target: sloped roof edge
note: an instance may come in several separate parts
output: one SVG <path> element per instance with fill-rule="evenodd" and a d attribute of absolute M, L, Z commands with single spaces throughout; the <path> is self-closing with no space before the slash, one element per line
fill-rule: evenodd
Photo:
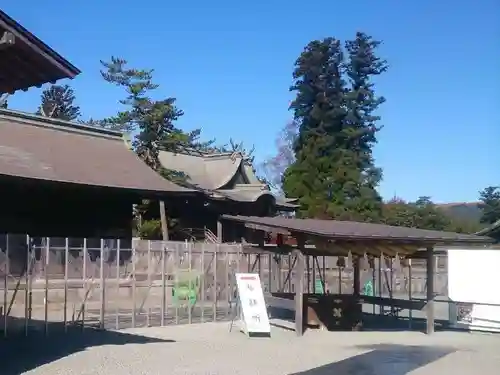
<path fill-rule="evenodd" d="M 500 233 L 500 220 L 497 221 L 488 227 L 481 230 L 475 233 L 475 235 L 484 236 L 490 236 L 488 235 L 495 233 L 493 232 L 499 231 Z"/>
<path fill-rule="evenodd" d="M 0 174 L 15 177 L 101 187 L 115 188 L 133 191 L 141 191 L 147 194 L 180 193 L 195 193 L 195 190 L 185 188 L 165 179 L 150 168 L 133 152 L 120 132 L 86 126 L 74 123 L 8 110 L 0 110 Z"/>
<path fill-rule="evenodd" d="M 15 37 L 19 39 L 58 68 L 64 74 L 65 78 L 73 78 L 82 72 L 58 53 L 29 31 L 20 24 L 5 13 L 0 10 L 0 28 L 13 33 Z"/>

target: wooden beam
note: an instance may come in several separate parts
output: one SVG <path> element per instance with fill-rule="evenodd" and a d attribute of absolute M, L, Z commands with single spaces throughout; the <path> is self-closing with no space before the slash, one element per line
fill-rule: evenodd
<path fill-rule="evenodd" d="M 433 334 L 434 332 L 434 283 L 435 259 L 434 254 L 433 247 L 428 247 L 426 251 L 427 259 L 426 265 L 427 283 L 427 291 L 426 322 L 426 334 Z"/>
<path fill-rule="evenodd" d="M 288 230 L 277 228 L 270 227 L 262 225 L 254 224 L 248 224 L 250 223 L 244 224 L 244 226 L 249 229 L 271 233 L 280 234 L 289 236 L 291 234 Z"/>

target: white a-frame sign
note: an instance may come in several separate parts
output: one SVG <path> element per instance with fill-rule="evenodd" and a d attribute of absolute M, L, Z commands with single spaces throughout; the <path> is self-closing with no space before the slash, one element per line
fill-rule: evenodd
<path fill-rule="evenodd" d="M 238 301 L 241 308 L 240 320 L 241 328 L 248 336 L 270 337 L 270 326 L 269 319 L 259 275 L 254 273 L 236 273 L 235 276 L 237 285 L 238 297 Z"/>

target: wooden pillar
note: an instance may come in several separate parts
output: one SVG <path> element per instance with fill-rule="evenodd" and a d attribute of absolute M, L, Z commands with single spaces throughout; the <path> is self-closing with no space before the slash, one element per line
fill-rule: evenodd
<path fill-rule="evenodd" d="M 304 254 L 301 252 L 304 247 L 304 241 L 299 241 L 297 250 L 294 250 L 294 254 L 297 258 L 295 268 L 295 278 L 294 282 L 295 286 L 295 329 L 297 336 L 302 336 L 304 329 L 304 302 L 303 298 L 304 290 L 304 280 L 305 258 Z"/>
<path fill-rule="evenodd" d="M 434 334 L 434 274 L 435 270 L 434 261 L 435 261 L 433 247 L 431 246 L 426 249 L 426 260 L 427 290 L 426 320 L 426 334 Z"/>
<path fill-rule="evenodd" d="M 159 203 L 160 214 L 161 226 L 163 241 L 169 241 L 168 226 L 166 215 L 165 202 L 162 200 L 160 200 Z"/>
<path fill-rule="evenodd" d="M 359 297 L 361 293 L 360 294 L 361 275 L 360 270 L 361 260 L 359 256 L 357 255 L 352 254 L 353 272 L 354 272 L 353 279 L 353 295 Z"/>
<path fill-rule="evenodd" d="M 223 241 L 223 230 L 222 223 L 220 219 L 218 219 L 217 224 L 217 238 L 219 243 L 222 243 Z"/>

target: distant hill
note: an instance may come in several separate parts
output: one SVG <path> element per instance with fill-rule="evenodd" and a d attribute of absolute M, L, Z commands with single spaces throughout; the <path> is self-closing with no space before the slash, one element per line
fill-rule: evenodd
<path fill-rule="evenodd" d="M 457 203 L 437 204 L 436 205 L 438 208 L 443 210 L 446 214 L 452 217 L 463 220 L 479 222 L 482 214 L 481 210 L 479 207 L 479 202 L 461 202 Z"/>

